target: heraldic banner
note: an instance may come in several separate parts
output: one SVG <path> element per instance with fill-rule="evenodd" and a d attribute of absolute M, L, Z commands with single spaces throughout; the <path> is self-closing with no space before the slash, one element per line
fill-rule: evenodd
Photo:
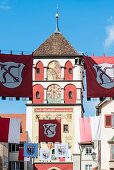
<path fill-rule="evenodd" d="M 32 97 L 32 70 L 33 56 L 31 55 L 18 55 L 4 54 L 0 54 L 0 96 L 9 97 Z"/>
<path fill-rule="evenodd" d="M 38 144 L 36 143 L 24 143 L 24 157 L 38 157 Z"/>
<path fill-rule="evenodd" d="M 55 120 L 39 120 L 39 142 L 61 142 L 61 120 L 53 119 Z"/>
<path fill-rule="evenodd" d="M 114 97 L 114 57 L 92 57 L 84 56 L 86 70 L 86 74 L 87 90 L 87 96 L 88 98 L 101 97 Z"/>
<path fill-rule="evenodd" d="M 55 157 L 60 157 L 58 158 L 62 157 L 66 157 L 67 158 L 69 156 L 68 143 L 63 143 L 65 144 L 60 143 L 62 144 L 55 144 Z"/>
<path fill-rule="evenodd" d="M 51 161 L 51 150 L 41 149 L 40 150 L 40 160 L 43 161 Z"/>

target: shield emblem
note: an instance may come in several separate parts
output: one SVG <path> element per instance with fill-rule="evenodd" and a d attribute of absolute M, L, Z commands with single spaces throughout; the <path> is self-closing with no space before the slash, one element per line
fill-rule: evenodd
<path fill-rule="evenodd" d="M 19 86 L 21 84 L 22 80 L 22 71 L 25 66 L 23 63 L 9 62 L 0 62 L 0 81 L 2 84 L 4 86 L 8 88 L 15 88 Z"/>
<path fill-rule="evenodd" d="M 43 152 L 43 157 L 44 159 L 48 159 L 49 157 L 49 152 Z"/>
<path fill-rule="evenodd" d="M 64 155 L 66 152 L 66 147 L 64 146 L 58 146 L 58 154 L 60 155 Z"/>
<path fill-rule="evenodd" d="M 48 137 L 50 138 L 55 136 L 56 134 L 56 128 L 57 124 L 56 124 L 48 123 L 50 124 L 45 124 L 43 125 L 44 129 L 44 134 Z"/>
<path fill-rule="evenodd" d="M 28 144 L 27 148 L 27 152 L 29 155 L 33 155 L 35 152 L 35 146 L 29 146 Z"/>
<path fill-rule="evenodd" d="M 95 69 L 97 75 L 96 79 L 100 86 L 102 86 L 104 88 L 109 89 L 114 87 L 114 64 L 104 63 L 100 64 L 96 65 L 98 64 L 94 64 L 93 68 Z"/>

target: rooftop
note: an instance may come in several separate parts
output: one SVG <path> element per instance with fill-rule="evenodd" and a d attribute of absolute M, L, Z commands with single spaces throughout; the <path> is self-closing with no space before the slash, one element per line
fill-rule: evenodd
<path fill-rule="evenodd" d="M 59 32 L 55 32 L 45 41 L 34 51 L 33 56 L 70 56 L 68 57 L 73 56 L 81 56 L 73 47 L 63 35 Z"/>

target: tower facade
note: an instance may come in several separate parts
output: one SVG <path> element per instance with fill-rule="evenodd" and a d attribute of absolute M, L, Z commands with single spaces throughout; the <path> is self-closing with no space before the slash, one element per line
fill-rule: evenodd
<path fill-rule="evenodd" d="M 81 161 L 79 145 L 78 143 L 80 138 L 79 131 L 79 118 L 82 117 L 84 111 L 83 106 L 84 75 L 83 56 L 79 54 L 59 31 L 60 30 L 56 30 L 53 34 L 36 49 L 33 54 L 33 97 L 32 101 L 28 100 L 26 108 L 27 108 L 26 115 L 26 129 L 28 132 L 28 142 L 39 143 L 39 150 L 43 148 L 51 150 L 51 158 L 52 158 L 50 162 L 44 161 L 40 161 L 40 153 L 37 158 L 33 158 L 31 166 L 29 164 L 28 169 L 33 166 L 34 168 L 39 170 L 43 168 L 44 169 L 55 169 L 60 170 L 58 169 L 79 170 L 80 168 L 80 159 Z M 69 153 L 69 157 L 64 159 L 58 158 L 55 157 L 55 142 L 39 142 L 39 133 L 41 133 L 39 127 L 39 120 L 56 120 L 54 119 L 61 120 L 61 143 L 68 143 Z"/>

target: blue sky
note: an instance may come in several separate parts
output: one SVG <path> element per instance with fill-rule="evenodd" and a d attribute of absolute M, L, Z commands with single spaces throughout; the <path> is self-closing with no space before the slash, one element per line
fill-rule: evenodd
<path fill-rule="evenodd" d="M 12 49 L 14 54 L 20 54 L 20 51 L 24 51 L 24 54 L 28 54 L 32 52 L 42 43 L 55 31 L 56 25 L 56 21 L 55 14 L 56 16 L 57 2 L 59 9 L 59 25 L 60 31 L 78 52 L 82 52 L 87 54 L 91 57 L 95 53 L 95 56 L 101 56 L 105 53 L 106 56 L 114 56 L 114 9 L 113 11 L 114 5 L 114 0 L 61 0 L 63 1 L 57 0 L 0 0 L 0 48 L 3 53 L 8 53 Z M 8 101 L 10 100 L 2 101 L 0 98 L 0 102 L 1 106 L 0 109 L 0 113 L 26 113 L 25 107 L 25 103 L 21 98 L 20 102 L 13 99 L 13 101 Z M 91 113 L 92 116 L 95 113 L 94 104 L 98 103 L 98 101 L 87 102 L 85 97 L 84 102 L 85 110 L 85 114 Z M 86 96 L 86 91 L 84 95 Z"/>

